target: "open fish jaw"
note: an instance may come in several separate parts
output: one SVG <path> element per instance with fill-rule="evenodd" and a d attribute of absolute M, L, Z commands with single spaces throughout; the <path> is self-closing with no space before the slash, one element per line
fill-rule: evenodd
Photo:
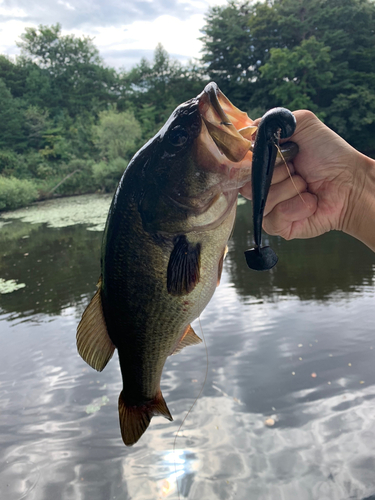
<path fill-rule="evenodd" d="M 250 150 L 252 146 L 252 136 L 257 128 L 253 123 L 246 113 L 241 111 L 231 103 L 224 94 L 220 91 L 215 83 L 209 83 L 199 97 L 199 109 L 203 120 L 213 140 L 218 148 L 227 158 L 233 162 L 240 162 L 247 154 L 250 160 L 252 156 Z"/>

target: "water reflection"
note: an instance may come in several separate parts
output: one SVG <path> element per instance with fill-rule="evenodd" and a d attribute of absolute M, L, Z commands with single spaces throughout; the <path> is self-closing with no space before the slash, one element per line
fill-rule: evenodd
<path fill-rule="evenodd" d="M 41 313 L 51 315 L 58 314 L 63 310 L 70 307 L 75 307 L 88 297 L 93 292 L 100 273 L 99 261 L 102 233 L 97 231 L 87 231 L 84 225 L 73 226 L 57 229 L 48 227 L 44 224 L 29 224 L 21 221 L 17 221 L 2 228 L 0 242 L 0 277 L 7 280 L 15 280 L 27 286 L 12 293 L 0 295 L 0 306 L 3 312 L 10 312 L 9 320 L 19 316 L 28 319 L 32 315 Z"/>
<path fill-rule="evenodd" d="M 179 441 L 189 442 L 189 448 L 195 451 L 194 477 L 190 480 L 189 488 L 180 487 L 181 498 L 240 499 L 256 498 L 261 500 L 295 498 L 306 500 L 355 498 L 360 499 L 373 493 L 375 489 L 373 476 L 375 436 L 373 399 L 375 395 L 372 388 L 361 392 L 332 397 L 329 401 L 323 399 L 305 404 L 294 405 L 293 413 L 307 413 L 310 418 L 298 428 L 277 424 L 271 428 L 264 425 L 264 414 L 244 413 L 232 398 L 226 397 L 213 398 L 205 397 L 197 403 L 197 410 L 184 429 L 184 438 Z M 169 479 L 173 474 L 173 467 L 166 471 L 168 484 L 157 480 L 161 471 L 160 462 L 152 451 L 158 446 L 157 437 L 148 444 L 149 452 L 137 453 L 124 460 L 124 477 L 131 498 L 138 497 L 146 499 L 164 498 L 163 484 L 170 485 Z M 336 409 L 344 401 L 351 401 L 361 398 L 351 409 Z M 144 474 L 145 465 L 148 472 Z M 280 415 L 279 422 L 284 418 Z"/>
<path fill-rule="evenodd" d="M 3 489 L 2 496 L 2 500 L 20 500 L 29 496 L 39 480 L 40 472 L 36 464 L 25 458 L 22 460 L 7 461 L 2 470 L 0 470 L 0 476 L 4 485 L 7 485 Z"/>
<path fill-rule="evenodd" d="M 132 498 L 139 497 L 151 500 L 169 498 L 176 498 L 179 492 L 181 498 L 188 498 L 197 473 L 200 468 L 200 464 L 196 454 L 193 450 L 185 449 L 171 449 L 163 451 L 156 451 L 150 447 L 149 451 L 134 452 L 131 457 L 123 461 L 123 477 L 127 484 L 128 492 Z M 148 470 L 147 481 L 145 481 L 144 469 Z"/>
<path fill-rule="evenodd" d="M 24 288 L 12 293 L 0 295 L 1 299 L 0 306 L 3 311 L 11 313 L 9 319 L 20 316 L 26 319 L 35 314 L 57 314 L 67 308 L 74 307 L 86 301 L 93 292 L 100 273 L 99 261 L 102 233 L 98 229 L 103 228 L 105 215 L 110 199 L 106 196 L 100 204 L 94 196 L 90 224 L 75 224 L 71 221 L 82 221 L 89 212 L 88 203 L 89 197 L 84 197 L 83 215 L 76 213 L 80 205 L 75 201 L 75 218 L 58 216 L 58 211 L 54 209 L 48 218 L 52 202 L 47 202 L 42 211 L 38 206 L 37 216 L 30 210 L 19 211 L 18 219 L 12 220 L 18 212 L 7 214 L 7 224 L 1 228 L 0 249 L 0 278 L 26 284 Z M 237 293 L 246 300 L 280 301 L 282 297 L 295 296 L 303 300 L 331 300 L 362 291 L 363 287 L 374 287 L 375 255 L 364 245 L 345 235 L 333 232 L 317 239 L 286 242 L 279 238 L 268 238 L 279 255 L 279 263 L 271 272 L 259 273 L 250 271 L 244 263 L 244 250 L 252 246 L 251 208 L 250 204 L 239 205 L 235 231 L 229 245 L 229 253 L 225 264 Z M 69 202 L 64 200 L 64 207 Z"/>
<path fill-rule="evenodd" d="M 253 247 L 251 213 L 251 204 L 247 203 L 239 206 L 234 234 L 229 246 L 228 265 L 229 273 L 238 293 L 244 298 L 255 297 L 264 300 L 278 300 L 279 295 L 290 295 L 297 296 L 302 300 L 325 300 L 359 291 L 364 286 L 373 286 L 375 259 L 374 253 L 363 244 L 348 236 L 337 232 L 331 232 L 318 238 L 306 240 L 295 240 L 288 242 L 280 238 L 264 236 L 264 244 L 268 244 L 275 250 L 279 257 L 279 261 L 276 267 L 267 273 L 251 272 L 244 263 L 243 250 Z"/>
<path fill-rule="evenodd" d="M 272 273 L 252 273 L 246 266 L 243 251 L 251 245 L 251 216 L 248 205 L 239 206 L 239 216 L 220 286 L 200 321 L 208 347 L 209 365 L 205 390 L 184 423 L 173 451 L 174 435 L 199 392 L 207 369 L 204 345 L 194 346 L 168 359 L 162 379 L 162 391 L 175 420 L 171 422 L 154 417 L 149 429 L 133 449 L 122 446 L 116 405 L 122 381 L 116 355 L 101 374 L 93 371 L 78 356 L 75 345 L 75 331 L 78 318 L 94 290 L 99 273 L 101 233 L 83 224 L 49 228 L 47 215 L 34 224 L 18 219 L 0 227 L 0 278 L 26 283 L 24 288 L 0 296 L 0 498 L 6 500 L 51 500 L 134 500 L 177 499 L 176 479 L 182 499 L 290 500 L 334 500 L 375 498 L 375 416 L 374 255 L 358 242 L 332 233 L 316 240 L 289 242 L 273 239 L 271 244 L 278 251 L 280 262 Z M 199 322 L 192 326 L 202 335 Z M 271 417 L 275 425 L 264 424 Z"/>

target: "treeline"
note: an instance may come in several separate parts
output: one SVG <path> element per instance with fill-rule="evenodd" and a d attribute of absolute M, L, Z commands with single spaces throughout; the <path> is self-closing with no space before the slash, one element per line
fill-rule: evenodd
<path fill-rule="evenodd" d="M 143 60 L 129 71 L 118 71 L 105 65 L 91 39 L 87 37 L 62 36 L 60 24 L 26 29 L 19 42 L 21 55 L 15 62 L 0 54 L 0 209 L 8 209 L 56 194 L 62 195 L 113 190 L 129 160 L 136 150 L 160 128 L 177 105 L 198 94 L 209 80 L 214 80 L 233 102 L 255 118 L 274 106 L 310 109 L 348 141 L 366 154 L 375 155 L 375 3 L 370 0 L 275 0 L 255 3 L 230 0 L 226 6 L 210 8 L 202 34 L 203 51 L 201 60 L 184 66 L 172 59 L 161 46 L 156 47 L 153 61 Z"/>
<path fill-rule="evenodd" d="M 215 7 L 209 12 L 203 38 L 204 46 L 203 62 L 209 74 L 237 103 L 259 115 L 271 107 L 281 105 L 294 109 L 306 108 L 311 110 L 353 145 L 365 153 L 375 155 L 375 4 L 373 0 L 273 0 L 254 4 L 231 2 L 225 7 Z"/>

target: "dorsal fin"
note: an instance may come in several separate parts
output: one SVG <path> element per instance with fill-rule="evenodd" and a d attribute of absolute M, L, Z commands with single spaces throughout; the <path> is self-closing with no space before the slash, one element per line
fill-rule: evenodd
<path fill-rule="evenodd" d="M 180 340 L 177 346 L 172 353 L 172 354 L 176 354 L 180 352 L 183 348 L 187 346 L 201 344 L 202 340 L 194 331 L 190 324 L 188 326 L 184 334 Z"/>
<path fill-rule="evenodd" d="M 160 390 L 155 398 L 156 399 L 140 405 L 127 405 L 122 391 L 120 394 L 118 404 L 120 425 L 122 438 L 126 446 L 131 446 L 137 442 L 146 430 L 148 427 L 152 417 L 158 415 L 163 416 L 172 422 L 173 420 Z"/>
<path fill-rule="evenodd" d="M 92 367 L 98 371 L 102 371 L 114 353 L 115 348 L 108 334 L 102 307 L 101 298 L 101 277 L 97 285 L 98 289 L 91 301 L 83 313 L 82 318 L 77 328 L 77 333 L 76 338 L 78 351 L 82 358 Z"/>
<path fill-rule="evenodd" d="M 194 244 L 190 243 L 185 235 L 181 235 L 176 238 L 174 247 L 171 253 L 167 271 L 167 290 L 172 295 L 184 295 L 189 293 L 194 289 L 200 278 L 200 253 L 201 247 L 200 243 Z"/>

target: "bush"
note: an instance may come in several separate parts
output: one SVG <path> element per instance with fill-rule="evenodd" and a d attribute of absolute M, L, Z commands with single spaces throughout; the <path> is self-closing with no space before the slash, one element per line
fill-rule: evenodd
<path fill-rule="evenodd" d="M 36 172 L 36 177 L 39 179 L 44 179 L 42 180 L 48 179 L 56 175 L 56 174 L 53 168 L 47 163 L 42 163 L 37 167 Z"/>
<path fill-rule="evenodd" d="M 65 195 L 71 195 L 82 194 L 92 192 L 95 190 L 94 182 L 92 172 L 93 161 L 91 160 L 73 159 L 68 165 L 62 166 L 59 171 L 59 176 L 61 180 L 57 188 L 53 189 L 56 194 Z"/>
<path fill-rule="evenodd" d="M 40 166 L 46 167 L 47 163 L 38 151 L 29 150 L 26 154 L 22 155 L 23 163 L 23 167 L 26 171 L 29 177 L 34 178 L 39 176 L 38 171 Z M 19 168 L 15 170 L 13 175 L 18 178 L 24 178 L 28 176 L 23 174 Z M 45 178 L 44 175 L 40 178 Z"/>
<path fill-rule="evenodd" d="M 7 177 L 0 176 L 0 210 L 8 210 L 17 208 L 29 204 L 37 199 L 38 195 L 37 189 L 34 183 L 30 181 L 17 179 L 13 177 L 5 178 Z"/>
<path fill-rule="evenodd" d="M 12 150 L 4 149 L 0 149 L 0 174 L 8 177 L 13 176 L 18 176 L 18 172 L 25 170 L 24 165 L 23 156 L 17 153 Z"/>
<path fill-rule="evenodd" d="M 110 192 L 114 191 L 121 177 L 127 166 L 128 162 L 122 158 L 119 157 L 115 159 L 107 163 L 107 162 L 102 161 L 93 165 L 92 170 L 94 181 L 97 188 L 101 190 L 106 192 Z"/>
<path fill-rule="evenodd" d="M 125 158 L 129 158 L 134 151 L 137 142 L 141 137 L 142 133 L 140 125 L 132 113 L 128 111 L 120 113 L 115 109 L 103 111 L 99 114 L 99 125 L 93 128 L 97 136 L 97 145 L 100 151 L 102 157 L 110 161 L 114 160 L 119 157 Z"/>
<path fill-rule="evenodd" d="M 31 179 L 36 177 L 45 178 L 45 175 L 39 177 L 38 170 L 41 165 L 47 166 L 46 162 L 43 163 L 43 157 L 36 151 L 31 150 L 23 154 L 18 154 L 11 150 L 0 149 L 0 174 L 6 177 L 14 177 L 20 179 Z"/>

